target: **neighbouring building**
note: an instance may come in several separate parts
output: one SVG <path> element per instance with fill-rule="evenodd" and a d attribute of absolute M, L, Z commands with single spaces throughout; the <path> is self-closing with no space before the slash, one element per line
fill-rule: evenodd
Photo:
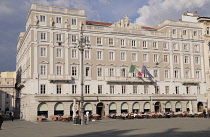
<path fill-rule="evenodd" d="M 194 13 L 184 12 L 181 20 L 165 20 L 153 28 L 147 27 L 142 27 L 130 22 L 127 16 L 115 23 L 105 23 L 101 22 L 87 21 L 84 10 L 36 4 L 32 4 L 28 13 L 26 20 L 26 31 L 19 34 L 17 45 L 16 70 L 17 70 L 17 82 L 16 86 L 21 103 L 20 109 L 23 113 L 24 120 L 36 120 L 36 115 L 44 115 L 49 116 L 58 114 L 65 115 L 72 115 L 73 111 L 73 101 L 75 98 L 78 105 L 81 93 L 80 84 L 81 77 L 80 74 L 81 60 L 80 52 L 77 46 L 79 45 L 78 41 L 81 36 L 81 24 L 84 24 L 83 29 L 86 44 L 90 44 L 91 48 L 84 51 L 84 102 L 85 111 L 90 111 L 94 114 L 97 113 L 103 117 L 111 113 L 117 113 L 138 111 L 145 112 L 149 111 L 162 112 L 173 111 L 178 112 L 180 111 L 201 112 L 209 106 L 208 102 L 209 80 L 209 31 L 208 18 L 203 17 L 199 17 L 197 12 Z M 139 74 L 143 70 L 149 70 L 139 78 Z M 134 69 L 131 72 L 130 68 Z"/>
<path fill-rule="evenodd" d="M 16 78 L 16 72 L 1 72 L 0 75 L 0 112 L 3 112 L 5 114 L 7 112 L 12 111 L 16 111 L 15 107 L 16 101 L 16 92 L 15 88 Z"/>

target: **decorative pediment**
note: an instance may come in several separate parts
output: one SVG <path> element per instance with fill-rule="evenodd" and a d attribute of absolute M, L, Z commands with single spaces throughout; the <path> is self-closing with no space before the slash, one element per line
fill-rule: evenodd
<path fill-rule="evenodd" d="M 184 68 L 187 69 L 191 69 L 188 67 Z"/>
<path fill-rule="evenodd" d="M 41 61 L 41 64 L 49 64 L 49 62 L 45 61 Z"/>
<path fill-rule="evenodd" d="M 118 65 L 112 64 L 108 65 L 111 66 L 116 67 Z"/>
<path fill-rule="evenodd" d="M 180 69 L 180 67 L 174 67 L 174 69 Z"/>
<path fill-rule="evenodd" d="M 87 66 L 92 66 L 94 64 L 87 63 L 83 64 Z"/>
<path fill-rule="evenodd" d="M 170 69 L 170 67 L 169 66 L 165 66 L 166 69 Z"/>
<path fill-rule="evenodd" d="M 72 62 L 74 63 L 71 63 L 71 65 L 78 65 L 80 64 L 76 62 Z"/>
<path fill-rule="evenodd" d="M 128 65 L 123 64 L 121 65 L 119 66 L 121 67 L 128 67 Z"/>

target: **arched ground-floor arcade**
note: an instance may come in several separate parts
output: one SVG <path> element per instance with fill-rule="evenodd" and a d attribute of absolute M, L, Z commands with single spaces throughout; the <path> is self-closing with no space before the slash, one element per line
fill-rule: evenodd
<path fill-rule="evenodd" d="M 206 103 L 196 100 L 196 97 L 192 96 L 191 98 L 187 97 L 182 99 L 172 96 L 171 95 L 171 100 L 160 97 L 146 97 L 138 96 L 140 97 L 132 96 L 128 97 L 122 96 L 113 96 L 109 97 L 105 96 L 92 96 L 88 95 L 90 96 L 85 96 L 84 109 L 85 112 L 88 111 L 92 114 L 99 114 L 102 118 L 107 116 L 108 114 L 113 113 L 119 114 L 123 113 L 138 112 L 162 112 L 160 113 L 169 112 L 183 112 L 187 111 L 196 113 L 197 112 L 202 112 L 205 108 Z M 49 117 L 52 115 L 60 115 L 58 116 L 66 115 L 70 115 L 72 116 L 80 113 L 80 100 L 79 102 L 80 97 L 78 96 L 71 97 L 67 96 L 50 96 L 32 95 L 22 99 L 21 111 L 23 112 L 23 119 L 28 120 L 35 121 L 37 116 L 44 115 L 42 116 Z"/>

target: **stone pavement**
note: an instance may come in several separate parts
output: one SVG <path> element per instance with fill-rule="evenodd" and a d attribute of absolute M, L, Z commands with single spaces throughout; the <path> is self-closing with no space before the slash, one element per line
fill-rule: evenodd
<path fill-rule="evenodd" d="M 90 122 L 90 124 L 82 126 L 78 125 L 73 125 L 73 122 L 30 122 L 17 120 L 11 121 L 4 121 L 2 128 L 4 130 L 0 130 L 0 137 L 210 137 L 210 118 L 172 118 L 168 119 L 133 119 L 129 120 L 111 119 L 105 119 L 94 122 Z"/>

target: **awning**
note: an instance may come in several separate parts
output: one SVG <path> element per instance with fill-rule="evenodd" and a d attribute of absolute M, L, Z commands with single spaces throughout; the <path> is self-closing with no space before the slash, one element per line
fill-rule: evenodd
<path fill-rule="evenodd" d="M 48 107 L 47 104 L 41 104 L 39 107 L 38 111 L 48 111 Z"/>
<path fill-rule="evenodd" d="M 127 103 L 123 103 L 121 109 L 124 110 L 128 110 L 128 104 Z"/>
<path fill-rule="evenodd" d="M 92 111 L 92 105 L 89 103 L 85 105 L 85 111 Z"/>
<path fill-rule="evenodd" d="M 133 108 L 134 109 L 139 109 L 140 108 L 139 103 L 134 103 Z"/>
<path fill-rule="evenodd" d="M 110 109 L 108 110 L 116 110 L 116 108 L 117 108 L 115 103 L 113 103 L 110 105 Z"/>
<path fill-rule="evenodd" d="M 144 109 L 150 109 L 150 103 L 145 103 L 144 105 Z"/>
<path fill-rule="evenodd" d="M 57 104 L 56 108 L 55 106 L 55 111 L 63 111 L 64 109 L 64 107 L 62 103 L 58 103 L 60 104 Z"/>

